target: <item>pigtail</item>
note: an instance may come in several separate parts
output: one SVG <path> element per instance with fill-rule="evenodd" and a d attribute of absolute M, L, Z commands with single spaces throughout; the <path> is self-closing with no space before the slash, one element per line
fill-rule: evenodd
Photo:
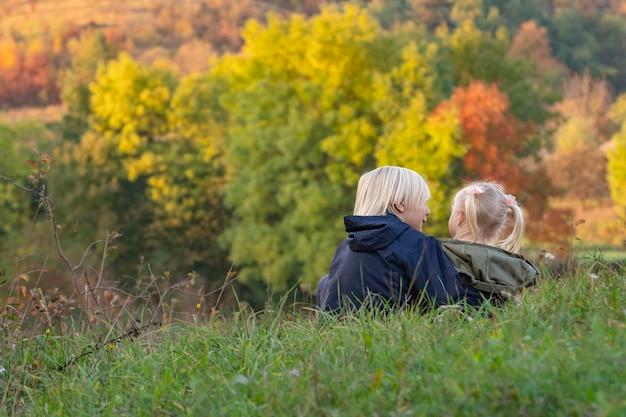
<path fill-rule="evenodd" d="M 498 244 L 499 247 L 510 252 L 517 253 L 521 252 L 522 241 L 525 231 L 525 224 L 522 209 L 518 206 L 514 196 L 510 195 L 506 195 L 506 203 L 511 215 L 511 220 L 512 224 L 508 229 L 510 232 L 507 237 L 501 240 Z"/>
<path fill-rule="evenodd" d="M 477 211 L 477 194 L 469 190 L 470 196 L 466 198 L 464 203 L 465 213 L 467 225 L 471 234 L 473 241 L 476 242 L 479 237 L 479 231 Z"/>

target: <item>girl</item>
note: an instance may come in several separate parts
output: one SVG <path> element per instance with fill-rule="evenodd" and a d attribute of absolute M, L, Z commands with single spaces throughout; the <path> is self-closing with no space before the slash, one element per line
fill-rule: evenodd
<path fill-rule="evenodd" d="M 452 239 L 445 239 L 441 241 L 444 250 L 459 273 L 463 285 L 475 288 L 486 294 L 490 293 L 499 295 L 501 299 L 536 284 L 537 268 L 520 254 L 524 230 L 524 221 L 523 214 L 514 196 L 507 194 L 499 183 L 479 181 L 471 183 L 459 191 L 454 198 L 448 225 Z"/>

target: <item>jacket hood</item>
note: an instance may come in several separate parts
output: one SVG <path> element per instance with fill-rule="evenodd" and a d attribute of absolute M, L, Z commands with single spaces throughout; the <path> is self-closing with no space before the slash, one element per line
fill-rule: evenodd
<path fill-rule="evenodd" d="M 347 243 L 351 250 L 358 252 L 369 252 L 378 250 L 387 246 L 397 238 L 401 234 L 409 228 L 408 224 L 403 222 L 393 215 L 390 214 L 382 216 L 345 216 L 344 221 L 347 234 Z"/>
<path fill-rule="evenodd" d="M 497 293 L 503 291 L 520 291 L 524 288 L 535 285 L 539 272 L 533 264 L 521 255 L 509 252 L 493 246 L 450 239 L 441 239 L 442 248 L 457 270 L 464 285 L 474 287 L 482 291 Z"/>

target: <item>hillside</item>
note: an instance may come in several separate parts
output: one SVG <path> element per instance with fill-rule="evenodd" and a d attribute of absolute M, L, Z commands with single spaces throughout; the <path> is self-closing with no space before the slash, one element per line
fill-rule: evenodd
<path fill-rule="evenodd" d="M 244 1 L 231 2 L 219 0 L 134 0 L 130 1 L 124 0 L 4 0 L 0 8 L 0 18 L 4 31 L 12 25 L 18 25 L 33 21 L 48 21 L 55 20 L 71 22 L 80 27 L 91 26 L 121 28 L 130 28 L 139 25 L 154 25 L 159 11 L 163 8 L 188 10 L 197 12 L 203 7 L 207 9 L 233 9 L 235 4 L 240 3 L 237 8 L 242 10 L 248 8 L 250 14 L 263 13 L 270 10 L 287 13 L 295 10 L 290 7 L 286 8 L 276 1 Z M 312 12 L 317 5 L 308 7 Z M 319 3 L 311 0 L 310 4 Z"/>
<path fill-rule="evenodd" d="M 103 26 L 117 26 L 122 25 L 128 20 L 145 18 L 150 15 L 151 8 L 161 0 L 136 0 L 129 4 L 125 1 L 115 0 L 84 1 L 80 0 L 41 0 L 35 1 L 7 0 L 2 7 L 2 22 L 6 31 L 6 25 L 25 23 L 31 21 L 62 20 L 72 22 L 78 26 L 94 25 Z"/>

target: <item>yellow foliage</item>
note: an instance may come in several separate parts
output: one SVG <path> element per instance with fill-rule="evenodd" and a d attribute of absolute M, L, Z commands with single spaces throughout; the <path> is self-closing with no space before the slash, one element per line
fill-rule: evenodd
<path fill-rule="evenodd" d="M 612 136 L 613 146 L 607 153 L 608 162 L 607 175 L 611 191 L 611 195 L 618 206 L 622 208 L 624 214 L 626 214 L 626 94 L 621 94 L 610 109 L 609 115 L 614 122 L 621 124 L 621 130 Z"/>
<path fill-rule="evenodd" d="M 18 55 L 17 54 L 17 46 L 14 41 L 10 40 L 4 40 L 4 39 L 0 41 L 0 68 L 8 68 L 12 67 L 17 64 Z"/>
<path fill-rule="evenodd" d="M 375 153 L 377 165 L 400 165 L 414 170 L 422 175 L 430 182 L 433 202 L 431 209 L 438 217 L 444 216 L 448 202 L 444 201 L 444 190 L 436 185 L 436 181 L 445 176 L 451 162 L 465 151 L 463 146 L 459 144 L 457 139 L 460 132 L 459 123 L 455 115 L 451 113 L 426 116 L 426 105 L 424 96 L 418 93 L 411 102 L 410 106 L 399 115 L 390 125 L 390 130 L 379 141 Z"/>
<path fill-rule="evenodd" d="M 118 149 L 121 154 L 132 154 L 136 153 L 139 149 L 142 143 L 142 139 L 136 132 L 132 131 L 125 134 L 119 136 Z"/>
<path fill-rule="evenodd" d="M 191 23 L 187 20 L 176 20 L 174 31 L 177 37 L 185 39 L 190 38 L 194 35 L 194 29 Z"/>
<path fill-rule="evenodd" d="M 63 50 L 63 41 L 61 36 L 59 35 L 58 35 L 54 37 L 53 44 L 53 52 L 54 54 L 58 54 L 62 52 Z"/>
<path fill-rule="evenodd" d="M 138 159 L 134 160 L 126 160 L 125 163 L 126 166 L 128 179 L 131 181 L 135 181 L 139 176 L 153 173 L 157 164 L 158 157 L 151 152 L 144 152 Z"/>
<path fill-rule="evenodd" d="M 38 54 L 44 52 L 44 45 L 41 39 L 33 39 L 28 45 L 27 50 L 27 54 L 30 55 Z"/>

